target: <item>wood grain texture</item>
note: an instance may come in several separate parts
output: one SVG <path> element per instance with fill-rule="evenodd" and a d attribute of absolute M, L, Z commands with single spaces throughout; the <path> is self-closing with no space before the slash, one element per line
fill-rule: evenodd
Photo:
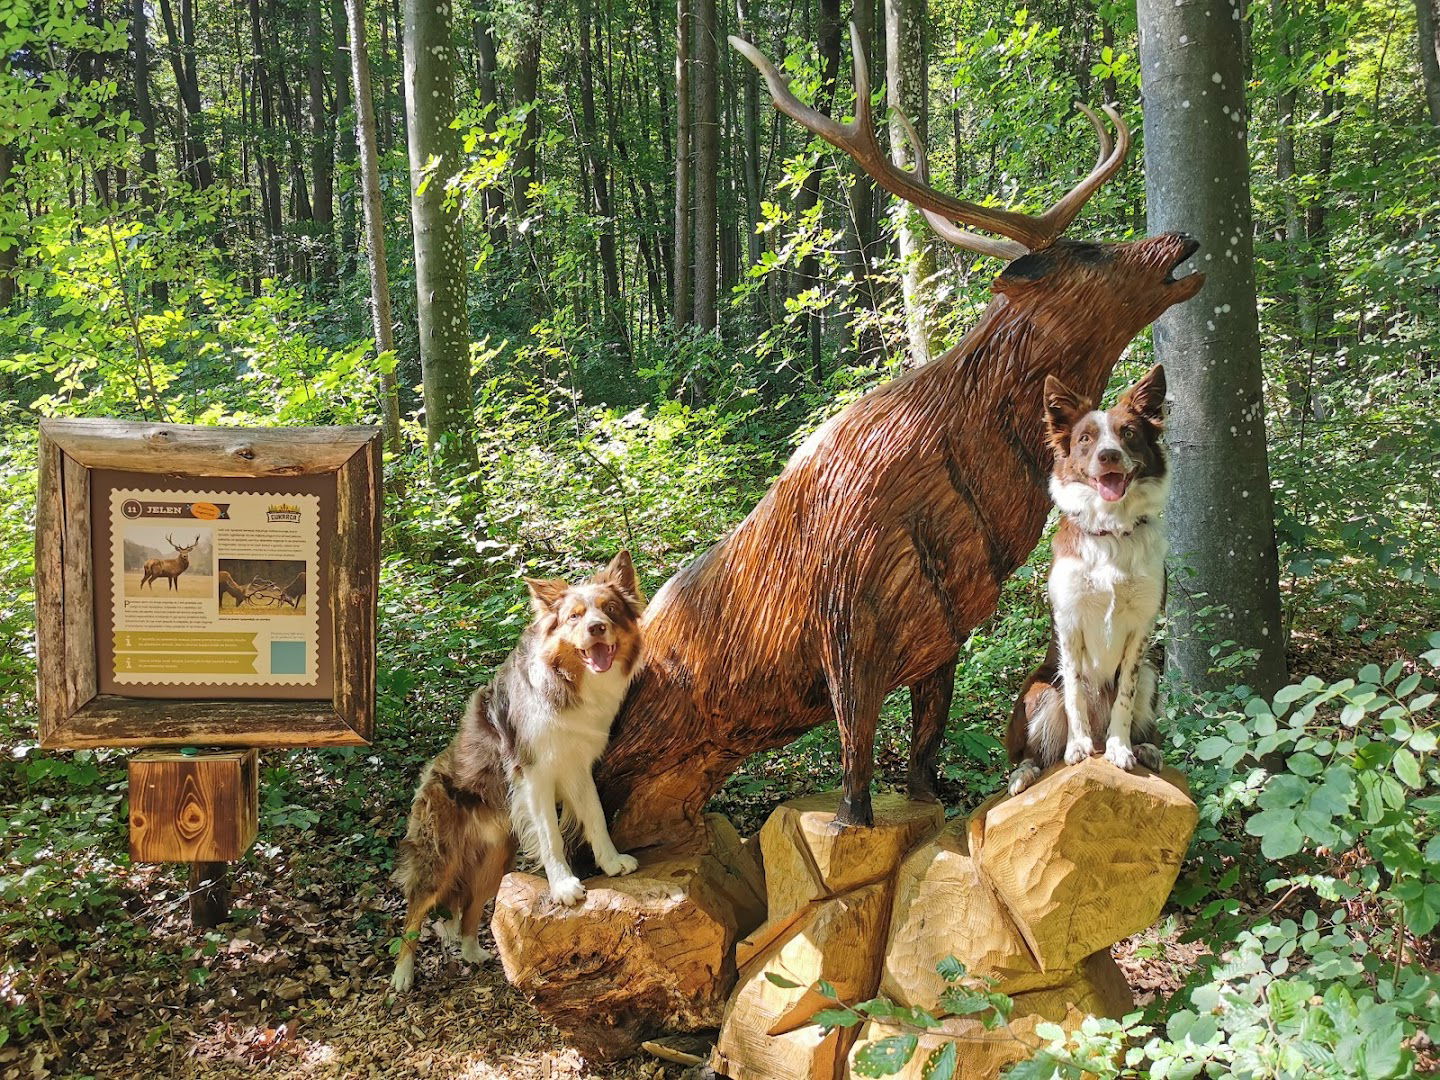
<path fill-rule="evenodd" d="M 337 530 L 332 550 L 328 612 L 333 628 L 335 711 L 365 743 L 372 739 L 374 730 L 376 662 L 375 656 L 382 490 L 381 436 L 378 429 L 367 429 L 372 434 L 337 471 Z"/>
<path fill-rule="evenodd" d="M 605 1061 L 632 1053 L 642 1040 L 662 1031 L 690 1031 L 717 1027 L 735 974 L 734 944 L 763 914 L 762 898 L 754 889 L 756 868 L 727 864 L 720 854 L 740 848 L 721 834 L 708 852 L 643 862 L 638 872 L 621 878 L 590 878 L 583 903 L 567 908 L 551 900 L 545 878 L 519 873 L 507 874 L 496 897 L 492 929 L 507 978 L 553 1024 L 588 1057 Z M 708 829 L 723 832 L 712 820 Z"/>
<path fill-rule="evenodd" d="M 1199 815 L 1180 774 L 1168 768 L 1163 775 L 1124 772 L 1098 756 L 1078 765 L 1054 768 L 1025 792 L 997 803 L 987 813 L 979 864 L 1043 971 L 1073 968 L 1089 955 L 1153 924 L 1171 890 Z"/>
<path fill-rule="evenodd" d="M 955 819 L 938 835 L 915 848 L 899 868 L 882 974 L 881 991 L 901 1005 L 932 1008 L 946 987 L 935 967 L 949 956 L 960 958 L 971 975 L 999 980 L 995 989 L 1007 994 L 1062 983 L 1065 972 L 1044 974 L 969 850 L 967 819 Z"/>
<path fill-rule="evenodd" d="M 42 747 L 69 749 L 112 746 L 181 746 L 192 745 L 282 747 L 361 745 L 367 743 L 328 702 L 219 700 L 135 699 L 101 694 L 42 738 Z"/>
<path fill-rule="evenodd" d="M 35 533 L 35 562 L 37 629 L 39 729 L 41 744 L 48 745 L 75 708 L 68 698 L 66 676 L 65 576 L 63 453 L 59 446 L 45 435 L 43 425 L 38 451 L 38 482 Z"/>
<path fill-rule="evenodd" d="M 897 794 L 883 794 L 874 799 L 875 826 L 870 829 L 843 829 L 834 824 L 842 793 L 836 790 L 785 802 L 770 815 L 759 833 L 767 892 L 768 920 L 783 920 L 815 899 L 838 895 L 864 884 L 889 877 L 919 838 L 940 828 L 945 816 L 940 804 L 913 802 Z"/>
<path fill-rule="evenodd" d="M 281 746 L 365 745 L 373 735 L 375 704 L 375 644 L 382 484 L 380 430 L 372 427 L 268 429 L 255 430 L 81 419 L 42 420 L 36 530 L 37 623 L 39 658 L 40 744 L 47 748 L 183 744 Z M 90 470 L 94 468 L 203 477 L 280 477 L 336 473 L 337 509 L 327 613 L 332 629 L 335 693 L 333 702 L 146 699 L 97 694 L 95 599 L 90 533 Z"/>
<path fill-rule="evenodd" d="M 360 449 L 376 437 L 378 429 L 366 426 L 248 429 L 81 418 L 55 418 L 41 421 L 41 433 L 83 466 L 171 475 L 284 477 L 337 471 Z"/>
<path fill-rule="evenodd" d="M 695 830 L 707 799 L 748 755 L 782 745 L 826 720 L 840 724 L 846 790 L 858 812 L 870 778 L 874 726 L 886 692 L 929 677 L 952 659 L 970 631 L 993 612 L 1003 582 L 1039 541 L 1051 503 L 1045 485 L 1050 456 L 1042 425 L 1043 380 L 1050 374 L 1097 400 L 1122 350 L 1156 315 L 1199 289 L 1195 277 L 1167 283 L 1169 271 L 1193 250 L 1185 238 L 1173 234 L 1117 245 L 1058 242 L 1011 265 L 994 283 L 995 295 L 976 326 L 943 357 L 873 389 L 831 419 L 797 450 L 771 489 L 735 531 L 684 568 L 654 596 L 645 623 L 649 661 L 630 691 L 597 774 L 617 844 L 628 850 L 671 843 Z"/>
<path fill-rule="evenodd" d="M 129 761 L 130 855 L 134 862 L 226 862 L 240 859 L 254 841 L 258 828 L 258 753 L 256 749 L 194 755 L 152 750 L 137 755 Z"/>

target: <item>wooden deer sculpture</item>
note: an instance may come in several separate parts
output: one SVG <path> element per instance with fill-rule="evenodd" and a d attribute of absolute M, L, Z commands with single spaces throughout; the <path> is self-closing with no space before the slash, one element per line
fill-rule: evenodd
<path fill-rule="evenodd" d="M 153 591 L 153 581 L 162 578 L 167 578 L 172 591 L 178 589 L 177 578 L 189 568 L 189 555 L 199 543 L 200 539 L 198 534 L 190 546 L 180 546 L 167 534 L 166 540 L 177 553 L 172 557 L 148 559 L 144 564 L 141 587 L 151 583 Z"/>
<path fill-rule="evenodd" d="M 1097 401 L 1121 353 L 1136 334 L 1170 306 L 1195 296 L 1204 281 L 1199 273 L 1176 280 L 1172 272 L 1199 247 L 1185 235 L 1172 233 L 1124 244 L 1087 243 L 1060 236 L 1090 196 L 1120 169 L 1129 147 L 1129 131 L 1115 110 L 1105 107 L 1117 131 L 1114 145 L 1097 115 L 1081 106 L 1100 136 L 1100 158 L 1090 174 L 1039 217 L 962 201 L 928 186 L 923 148 L 910 129 L 918 164 L 913 174 L 891 163 L 872 125 L 868 75 L 858 34 L 853 26 L 856 118 L 845 125 L 799 102 L 771 62 L 744 40 L 729 40 L 762 72 L 778 108 L 854 158 L 883 188 L 919 207 L 938 234 L 963 248 L 1009 261 L 978 324 L 943 357 L 871 391 L 824 424 L 796 451 L 772 488 L 734 532 L 679 572 L 653 599 L 646 622 L 648 665 L 632 687 L 597 775 L 607 805 L 619 811 L 612 834 L 623 849 L 677 845 L 692 835 L 707 799 L 748 755 L 783 744 L 830 717 L 839 722 L 844 777 L 840 824 L 869 825 L 874 730 L 885 694 L 908 685 L 916 704 L 910 754 L 910 794 L 934 798 L 933 770 L 960 644 L 995 607 L 1002 583 L 1038 543 L 1049 508 L 1046 479 L 1051 457 L 1043 431 L 1042 385 L 1049 374 Z"/>

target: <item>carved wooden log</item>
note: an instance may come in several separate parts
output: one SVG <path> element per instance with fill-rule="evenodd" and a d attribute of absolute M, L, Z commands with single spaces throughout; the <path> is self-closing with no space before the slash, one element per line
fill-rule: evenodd
<path fill-rule="evenodd" d="M 1096 757 L 1079 766 L 1054 769 L 1020 797 L 998 796 L 942 828 L 937 806 L 890 797 L 877 799 L 875 832 L 831 828 L 837 793 L 792 801 L 777 809 L 760 832 L 771 917 L 736 948 L 740 979 L 726 1009 L 712 1067 L 735 1080 L 837 1080 L 849 1074 L 855 1044 L 895 1033 L 881 1023 L 825 1034 L 808 1021 L 827 1004 L 818 983 L 829 981 L 840 999 L 852 1004 L 879 992 L 899 1003 L 934 1009 L 946 985 L 935 966 L 952 955 L 1014 1000 L 1010 1030 L 989 1031 L 974 1017 L 947 1018 L 940 1030 L 921 1036 L 919 1053 L 899 1076 L 920 1077 L 929 1054 L 949 1040 L 956 1042 L 957 1076 L 985 1080 L 1024 1056 L 1041 1020 L 1073 1028 L 1087 1015 L 1121 1017 L 1134 1006 L 1130 991 L 1108 947 L 1155 921 L 1172 885 L 1197 816 L 1180 774 L 1128 774 Z M 874 911 L 883 896 L 886 912 Z"/>
<path fill-rule="evenodd" d="M 521 873 L 506 875 L 496 899 L 492 928 L 507 978 L 588 1057 L 604 1061 L 632 1053 L 643 1039 L 661 1031 L 689 1031 L 716 1027 L 735 975 L 734 948 L 737 938 L 752 929 L 764 917 L 764 885 L 758 865 L 727 820 L 707 814 L 705 852 L 643 862 L 638 872 L 625 877 L 589 879 L 584 902 L 568 908 L 550 899 L 545 878 Z"/>
<path fill-rule="evenodd" d="M 911 802 L 895 794 L 876 797 L 874 829 L 839 829 L 834 822 L 842 793 L 834 791 L 790 801 L 775 810 L 760 831 L 760 846 L 765 867 L 769 915 L 765 923 L 736 947 L 740 978 L 725 1011 L 725 1021 L 712 1063 L 715 1069 L 738 1080 L 837 1076 L 855 1032 L 839 1030 L 823 1037 L 809 1021 L 830 1002 L 819 985 L 827 982 L 840 999 L 854 1002 L 872 997 L 877 987 L 896 870 L 909 848 L 943 822 L 943 810 L 938 804 Z"/>

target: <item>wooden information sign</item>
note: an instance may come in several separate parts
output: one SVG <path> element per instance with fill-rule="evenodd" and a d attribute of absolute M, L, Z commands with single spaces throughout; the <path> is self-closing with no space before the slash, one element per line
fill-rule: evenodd
<path fill-rule="evenodd" d="M 36 539 L 41 745 L 47 748 L 141 745 L 284 746 L 362 745 L 370 742 L 374 716 L 374 654 L 381 491 L 380 432 L 370 427 L 249 429 L 68 419 L 42 421 Z"/>
<path fill-rule="evenodd" d="M 227 917 L 226 862 L 241 858 L 255 838 L 258 813 L 258 747 L 368 745 L 374 726 L 376 621 L 382 480 L 380 431 L 372 427 L 249 429 L 56 418 L 41 423 L 36 549 L 40 745 L 59 749 L 110 746 L 185 747 L 183 752 L 146 751 L 130 761 L 131 855 L 137 861 L 182 861 L 191 865 L 191 915 L 196 926 L 210 926 Z M 201 755 L 192 746 L 241 748 Z"/>

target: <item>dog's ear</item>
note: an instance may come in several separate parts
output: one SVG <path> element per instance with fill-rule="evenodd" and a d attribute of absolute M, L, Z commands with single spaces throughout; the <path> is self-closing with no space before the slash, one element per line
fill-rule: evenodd
<path fill-rule="evenodd" d="M 1123 394 L 1118 405 L 1128 405 L 1139 416 L 1157 427 L 1163 427 L 1165 398 L 1167 386 L 1163 365 L 1157 363 L 1145 376 Z"/>
<path fill-rule="evenodd" d="M 637 615 L 643 612 L 645 597 L 639 584 L 634 565 L 628 550 L 622 549 L 614 557 L 604 570 L 595 576 L 595 580 L 613 585 L 628 598 L 635 602 L 631 605 Z"/>
<path fill-rule="evenodd" d="M 570 587 L 565 580 L 556 578 L 546 579 L 527 578 L 524 579 L 529 592 L 533 609 L 537 616 L 549 613 L 563 596 L 569 591 Z"/>
<path fill-rule="evenodd" d="M 1088 399 L 1076 393 L 1052 374 L 1045 378 L 1044 389 L 1045 415 L 1047 432 L 1051 445 L 1057 452 L 1064 453 L 1067 449 L 1070 433 L 1075 423 L 1091 411 L 1092 406 Z"/>

